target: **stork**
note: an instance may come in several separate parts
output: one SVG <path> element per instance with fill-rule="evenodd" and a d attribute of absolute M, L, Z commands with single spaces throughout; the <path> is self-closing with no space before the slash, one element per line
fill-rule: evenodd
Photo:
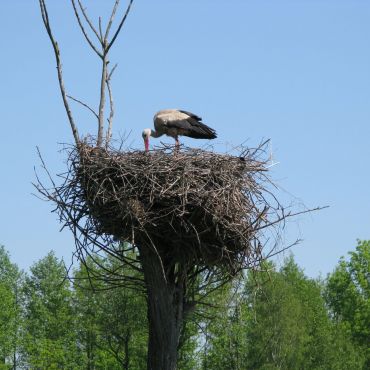
<path fill-rule="evenodd" d="M 155 114 L 153 118 L 155 130 L 149 128 L 143 129 L 142 135 L 145 145 L 145 151 L 149 150 L 149 137 L 157 138 L 165 134 L 166 135 L 174 138 L 176 142 L 176 148 L 178 149 L 180 144 L 179 141 L 178 136 L 186 136 L 198 139 L 213 139 L 217 137 L 215 130 L 201 122 L 202 118 L 190 112 L 182 110 L 172 109 L 168 109 L 164 110 L 161 110 Z"/>

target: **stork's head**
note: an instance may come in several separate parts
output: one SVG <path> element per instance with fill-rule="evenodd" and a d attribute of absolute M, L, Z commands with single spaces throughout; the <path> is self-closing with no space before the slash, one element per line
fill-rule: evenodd
<path fill-rule="evenodd" d="M 149 139 L 151 135 L 151 129 L 149 128 L 147 128 L 143 130 L 142 135 L 144 141 L 145 147 L 145 151 L 149 151 Z"/>

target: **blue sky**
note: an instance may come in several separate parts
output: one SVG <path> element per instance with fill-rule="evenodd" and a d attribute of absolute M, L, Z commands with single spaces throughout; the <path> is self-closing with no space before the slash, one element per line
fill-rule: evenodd
<path fill-rule="evenodd" d="M 281 188 L 281 199 L 310 207 L 329 205 L 328 209 L 309 215 L 304 215 L 288 223 L 284 242 L 289 243 L 297 237 L 305 239 L 293 251 L 298 262 L 309 276 L 324 275 L 332 270 L 340 257 L 355 247 L 357 238 L 370 239 L 369 165 L 370 151 L 370 2 L 351 0 L 263 1 L 231 0 L 135 0 L 132 12 L 111 54 L 112 63 L 119 63 L 112 82 L 116 107 L 114 136 L 130 133 L 129 142 L 134 147 L 142 147 L 141 130 L 152 125 L 152 116 L 158 109 L 179 107 L 197 113 L 219 133 L 214 148 L 222 152 L 229 146 L 246 141 L 248 145 L 255 146 L 264 138 L 271 138 L 275 160 L 279 162 L 272 170 L 271 176 Z M 1 56 L 0 110 L 2 141 L 0 148 L 1 167 L 0 198 L 0 242 L 10 251 L 13 261 L 25 269 L 52 249 L 68 262 L 74 247 L 72 238 L 68 231 L 59 232 L 57 215 L 50 213 L 52 206 L 33 197 L 34 166 L 39 167 L 36 146 L 40 149 L 51 171 L 57 173 L 66 169 L 60 143 L 70 143 L 72 138 L 58 89 L 54 57 L 39 15 L 38 0 L 0 1 Z M 100 62 L 86 44 L 76 25 L 69 1 L 48 0 L 49 11 L 54 33 L 61 47 L 66 86 L 69 94 L 97 106 Z M 96 133 L 96 125 L 92 115 L 72 103 L 81 134 Z M 84 2 L 95 22 L 100 14 L 106 19 L 112 1 L 89 1 Z M 182 140 L 186 145 L 199 146 L 201 142 Z"/>

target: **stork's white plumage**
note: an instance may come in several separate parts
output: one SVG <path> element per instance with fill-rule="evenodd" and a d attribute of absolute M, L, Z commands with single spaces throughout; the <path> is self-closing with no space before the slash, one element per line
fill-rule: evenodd
<path fill-rule="evenodd" d="M 156 113 L 153 119 L 155 130 L 148 128 L 143 130 L 142 134 L 145 145 L 145 150 L 149 151 L 149 140 L 150 136 L 157 138 L 163 135 L 172 136 L 176 141 L 176 147 L 179 146 L 178 136 L 186 136 L 198 139 L 213 139 L 217 137 L 215 130 L 209 127 L 202 122 L 201 123 L 202 118 L 190 112 L 182 110 L 172 109 L 165 110 L 162 110 Z"/>

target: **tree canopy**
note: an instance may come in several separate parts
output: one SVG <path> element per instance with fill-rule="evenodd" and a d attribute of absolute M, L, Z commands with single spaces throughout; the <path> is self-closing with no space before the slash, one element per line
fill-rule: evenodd
<path fill-rule="evenodd" d="M 182 329 L 179 351 L 178 370 L 198 370 L 312 369 L 323 370 L 366 369 L 369 363 L 369 241 L 361 241 L 346 261 L 343 257 L 332 273 L 324 280 L 308 278 L 290 255 L 279 268 L 270 262 L 265 262 L 260 272 L 252 271 L 212 292 L 210 286 L 206 297 L 188 317 Z M 148 325 L 146 313 L 146 299 L 142 292 L 122 287 L 114 289 L 104 280 L 91 279 L 85 266 L 81 264 L 74 270 L 71 282 L 66 276 L 64 265 L 52 252 L 32 266 L 26 276 L 12 262 L 4 247 L 0 247 L 0 369 L 21 368 L 126 369 L 142 369 L 146 367 L 146 345 L 148 338 Z M 114 263 L 107 258 L 105 263 Z"/>

